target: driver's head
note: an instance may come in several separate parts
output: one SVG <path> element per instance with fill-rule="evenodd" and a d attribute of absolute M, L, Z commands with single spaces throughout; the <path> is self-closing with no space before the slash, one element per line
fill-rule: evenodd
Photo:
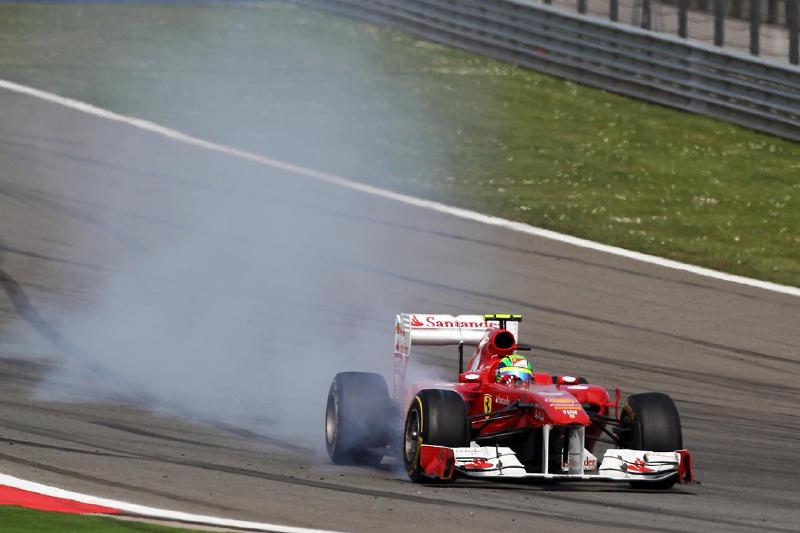
<path fill-rule="evenodd" d="M 496 371 L 496 382 L 508 385 L 517 385 L 526 384 L 533 378 L 533 371 L 532 366 L 525 358 L 516 354 L 512 354 L 503 358 L 498 364 Z"/>

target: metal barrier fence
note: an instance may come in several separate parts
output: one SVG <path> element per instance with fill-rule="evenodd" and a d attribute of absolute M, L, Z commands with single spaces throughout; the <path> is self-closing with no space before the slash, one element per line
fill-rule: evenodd
<path fill-rule="evenodd" d="M 631 24 L 646 29 L 675 34 L 684 38 L 690 38 L 782 62 L 800 64 L 800 16 L 797 11 L 800 0 L 541 0 L 544 4 L 554 5 L 583 14 L 589 14 Z"/>
<path fill-rule="evenodd" d="M 800 70 L 751 57 L 685 41 L 678 38 L 596 18 L 583 16 L 524 0 L 293 0 L 297 3 L 401 29 L 439 43 L 476 52 L 543 72 L 622 94 L 713 117 L 800 142 Z"/>

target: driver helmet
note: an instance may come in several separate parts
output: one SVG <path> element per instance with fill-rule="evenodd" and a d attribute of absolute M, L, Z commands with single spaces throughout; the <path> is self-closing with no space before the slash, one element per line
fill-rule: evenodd
<path fill-rule="evenodd" d="M 523 384 L 527 385 L 533 376 L 533 369 L 531 364 L 523 357 L 517 354 L 512 354 L 501 359 L 496 368 L 496 382 L 509 385 L 519 385 Z"/>

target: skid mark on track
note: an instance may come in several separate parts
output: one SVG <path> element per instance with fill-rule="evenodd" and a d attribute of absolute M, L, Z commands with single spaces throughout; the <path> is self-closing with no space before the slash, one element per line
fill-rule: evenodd
<path fill-rule="evenodd" d="M 150 460 L 253 478 L 338 492 L 434 506 L 455 507 L 473 511 L 497 512 L 498 506 L 477 503 L 473 501 L 458 501 L 425 497 L 382 490 L 370 489 L 311 480 L 194 460 L 180 460 L 155 456 L 144 456 Z M 532 497 L 553 499 L 560 501 L 568 500 L 574 503 L 607 509 L 608 502 L 594 500 L 592 496 L 598 492 L 626 494 L 641 492 L 625 488 L 613 488 L 585 493 L 585 497 L 578 496 L 584 492 L 579 488 L 558 485 L 548 486 L 523 487 L 517 484 L 505 485 L 493 483 L 478 485 L 474 487 L 455 487 L 452 492 L 481 491 L 488 489 L 521 491 L 526 489 L 531 491 Z M 44 464 L 0 454 L 0 460 L 5 460 L 79 479 L 142 493 L 152 494 L 188 503 L 206 503 L 188 498 L 171 497 L 169 493 L 163 493 L 144 488 L 97 478 Z M 622 529 L 639 530 L 640 526 L 599 518 L 583 519 L 574 515 L 534 510 L 516 506 L 513 512 L 521 515 L 542 518 L 558 518 L 588 525 L 599 525 Z M 662 509 L 659 514 L 707 523 L 725 523 L 733 527 L 749 527 L 737 522 L 715 518 L 711 519 L 680 511 L 667 511 Z M 651 513 L 653 507 L 619 503 L 615 503 L 614 507 L 633 512 Z M 684 491 L 663 493 L 660 497 L 693 497 L 691 493 Z M 648 526 L 648 531 L 671 532 L 683 531 L 679 528 Z M 238 510 L 228 506 L 217 505 L 216 508 L 231 511 Z"/>
<path fill-rule="evenodd" d="M 90 423 L 111 429 L 121 431 L 140 436 L 185 444 L 189 444 L 209 448 L 224 449 L 231 450 L 236 448 L 230 446 L 222 445 L 168 435 L 119 423 L 106 421 L 89 421 Z M 220 429 L 235 435 L 248 437 L 254 441 L 271 445 L 289 451 L 301 454 L 313 454 L 314 450 L 269 437 L 255 432 L 224 423 L 211 420 L 202 420 L 201 422 Z"/>
<path fill-rule="evenodd" d="M 11 445 L 57 451 L 59 452 L 110 458 L 125 459 L 135 459 L 135 457 L 127 454 L 123 454 L 103 452 L 96 450 L 86 450 L 64 446 L 52 445 L 28 440 L 24 440 L 0 436 L 0 442 L 4 442 Z M 7 428 L 11 426 L 3 425 Z"/>
<path fill-rule="evenodd" d="M 231 447 L 227 446 L 190 439 L 183 438 L 156 432 L 146 429 L 139 428 L 115 422 L 107 421 L 98 421 L 89 421 L 89 423 L 110 429 L 148 438 L 161 440 L 183 444 L 195 445 L 209 448 L 224 449 L 231 449 Z"/>
<path fill-rule="evenodd" d="M 181 459 L 154 454 L 130 453 L 119 449 L 102 446 L 105 450 L 115 450 L 133 459 L 151 461 L 201 469 L 205 471 L 215 471 L 235 475 L 332 491 L 422 504 L 455 507 L 474 510 L 497 511 L 497 506 L 449 500 L 423 497 L 382 490 L 368 489 L 294 477 L 244 468 L 188 459 Z M 519 484 L 476 483 L 471 486 L 458 486 L 441 490 L 458 494 L 489 489 L 497 490 L 530 491 L 531 497 L 552 499 L 560 501 L 568 500 L 577 504 L 606 508 L 609 502 L 593 500 L 596 493 L 640 493 L 627 488 L 611 488 L 597 489 L 587 492 L 578 487 L 561 485 L 524 487 Z M 580 519 L 573 516 L 539 511 L 517 507 L 514 512 L 529 516 L 557 518 L 590 525 L 599 524 L 622 529 L 638 529 L 640 526 L 618 523 L 612 520 Z M 661 510 L 660 514 L 704 522 L 724 523 L 732 527 L 750 527 L 737 522 L 704 518 L 690 513 Z M 0 454 L 0 459 L 11 461 L 69 476 L 70 471 L 15 458 Z M 652 507 L 616 502 L 613 507 L 633 512 L 652 513 Z M 147 493 L 151 490 L 115 482 L 107 482 L 106 485 Z M 692 493 L 683 490 L 664 494 L 660 497 L 692 497 Z M 675 532 L 681 529 L 647 528 L 653 531 Z M 76 478 L 94 482 L 92 477 L 76 474 Z M 235 510 L 226 506 L 224 510 Z"/>
<path fill-rule="evenodd" d="M 31 303 L 27 295 L 22 288 L 20 284 L 3 269 L 0 266 L 0 285 L 7 295 L 15 311 L 38 333 L 45 339 L 58 348 L 63 350 L 66 346 L 68 352 L 73 350 L 69 347 L 69 343 L 62 337 L 58 331 L 51 327 L 48 323 L 38 312 Z"/>
<path fill-rule="evenodd" d="M 753 300 L 765 299 L 759 294 L 750 294 L 736 290 L 732 287 L 720 287 L 676 278 L 657 275 L 650 273 L 562 254 L 552 253 L 526 247 L 509 245 L 502 242 L 485 240 L 444 231 L 424 228 L 398 222 L 383 220 L 372 217 L 336 211 L 325 207 L 317 209 L 340 217 L 372 224 L 401 229 L 411 232 L 438 237 L 454 241 L 480 245 L 498 250 L 514 252 L 524 255 L 567 262 L 599 269 L 611 272 L 616 272 L 682 286 L 700 288 L 725 294 L 734 294 L 740 297 Z"/>
<path fill-rule="evenodd" d="M 5 253 L 21 256 L 42 261 L 66 265 L 99 272 L 104 272 L 106 269 L 100 266 L 56 257 L 37 253 L 10 246 L 0 241 L 0 254 Z"/>
<path fill-rule="evenodd" d="M 0 254 L 0 286 L 5 292 L 10 300 L 15 311 L 21 317 L 42 337 L 61 353 L 68 356 L 75 362 L 82 365 L 86 372 L 95 374 L 96 379 L 104 379 L 119 383 L 126 387 L 126 391 L 136 391 L 131 383 L 114 373 L 95 363 L 86 360 L 80 351 L 45 320 L 32 304 L 22 287 L 7 271 L 2 268 L 2 258 Z M 138 393 L 129 393 L 133 398 L 141 402 L 146 402 L 151 397 Z"/>
<path fill-rule="evenodd" d="M 45 155 L 55 160 L 65 161 L 82 164 L 94 169 L 108 170 L 122 174 L 127 174 L 150 180 L 153 184 L 161 184 L 166 181 L 188 188 L 193 188 L 215 190 L 227 190 L 222 187 L 211 184 L 200 184 L 190 178 L 183 178 L 166 173 L 123 165 L 102 160 L 95 157 L 83 156 L 39 146 L 34 146 L 12 139 L 0 137 L 0 146 L 4 146 L 5 153 L 19 160 L 41 165 L 45 163 L 60 170 L 60 166 L 53 162 L 46 161 L 40 156 Z M 103 174 L 109 182 L 118 181 Z M 15 137 L 26 137 L 23 135 L 15 134 Z"/>
<path fill-rule="evenodd" d="M 47 195 L 37 192 L 25 190 L 21 187 L 5 184 L 0 184 L 0 194 L 22 203 L 32 208 L 60 213 L 92 227 L 102 233 L 108 235 L 123 246 L 123 248 L 134 254 L 144 254 L 147 250 L 140 242 L 123 232 L 116 229 L 107 221 L 89 214 L 83 210 L 68 205 L 61 199 L 57 199 L 51 195 Z"/>
<path fill-rule="evenodd" d="M 317 454 L 316 450 L 298 445 L 266 435 L 244 428 L 239 427 L 222 421 L 208 420 L 203 421 L 203 422 L 222 430 L 235 435 L 252 439 L 289 451 L 302 454 L 310 455 Z"/>
<path fill-rule="evenodd" d="M 458 501 L 431 498 L 383 490 L 369 489 L 295 477 L 291 476 L 185 458 L 170 457 L 158 454 L 131 452 L 120 448 L 75 440 L 64 435 L 60 437 L 52 432 L 45 432 L 47 437 L 65 440 L 86 446 L 92 446 L 113 453 L 119 454 L 121 459 L 143 460 L 211 471 L 293 485 L 297 485 L 334 492 L 396 500 L 428 505 L 455 507 L 467 509 L 497 512 L 497 506 L 477 504 L 470 501 Z M 155 492 L 149 489 L 74 472 L 47 464 L 0 454 L 0 459 L 66 476 L 117 488 L 121 488 L 141 493 L 153 494 L 188 503 L 206 503 L 190 499 L 173 497 L 167 493 Z M 595 519 L 581 519 L 573 516 L 521 508 L 517 508 L 514 512 L 533 517 L 554 517 L 590 525 L 599 523 L 621 529 L 637 529 L 637 526 L 609 521 L 599 521 Z M 534 487 L 536 497 L 547 491 L 555 491 L 562 495 L 565 491 L 577 497 L 574 487 L 552 486 Z M 483 490 L 488 487 L 481 485 L 475 488 L 461 487 L 453 490 L 458 493 L 465 491 Z M 624 493 L 632 491 L 625 488 L 609 488 L 605 491 Z M 41 434 L 35 427 L 27 428 L 19 427 L 19 430 Z M 677 497 L 691 496 L 685 492 L 676 492 L 670 495 Z M 657 528 L 652 531 L 674 532 L 678 530 L 666 528 Z M 606 506 L 603 502 L 585 501 L 591 505 Z M 502 485 L 491 484 L 490 488 L 501 489 Z M 225 510 L 237 510 L 227 506 L 217 506 Z M 520 490 L 520 485 L 514 485 L 514 490 Z"/>

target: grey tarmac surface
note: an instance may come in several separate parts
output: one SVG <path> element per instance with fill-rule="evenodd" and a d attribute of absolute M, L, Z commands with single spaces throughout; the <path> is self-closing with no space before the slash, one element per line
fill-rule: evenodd
<path fill-rule="evenodd" d="M 356 531 L 476 531 L 556 528 L 560 531 L 796 531 L 800 518 L 798 374 L 800 367 L 800 299 L 686 274 L 477 224 L 356 193 L 201 150 L 31 98 L 0 92 L 0 285 L 0 472 L 77 491 L 190 512 L 292 525 Z M 268 245 L 302 271 L 323 272 L 326 309 L 305 309 L 301 302 L 263 302 L 261 319 L 273 325 L 289 311 L 302 312 L 309 328 L 321 337 L 352 336 L 371 349 L 389 374 L 393 315 L 397 311 L 480 312 L 499 309 L 525 313 L 521 336 L 534 346 L 534 364 L 538 370 L 585 375 L 596 383 L 630 392 L 663 391 L 675 398 L 683 419 L 685 445 L 695 453 L 698 484 L 659 493 L 631 490 L 623 486 L 460 483 L 452 486 L 410 484 L 389 465 L 376 469 L 332 466 L 321 453 L 322 413 L 308 421 L 307 439 L 293 441 L 276 430 L 251 431 L 176 409 L 148 410 L 129 397 L 88 398 L 83 385 L 46 379 L 65 359 L 82 357 L 58 329 L 73 314 L 92 307 L 96 286 L 109 276 L 129 276 L 124 265 L 149 251 L 181 225 L 170 204 L 177 196 L 234 203 L 243 212 L 265 212 L 288 228 L 281 239 L 259 243 L 259 231 L 235 232 L 222 241 L 233 251 Z M 454 373 L 456 359 L 450 353 L 422 353 L 423 361 Z M 208 276 L 205 302 L 224 297 L 225 281 Z M 130 220 L 123 229 L 102 222 L 110 210 Z M 312 217 L 315 225 L 292 231 L 294 219 Z M 341 254 L 343 243 L 358 243 L 359 254 Z M 105 380 L 102 369 L 87 369 L 88 380 Z M 107 202 L 112 190 L 124 190 L 124 202 Z M 57 388 L 60 400 L 53 401 L 48 388 Z"/>

